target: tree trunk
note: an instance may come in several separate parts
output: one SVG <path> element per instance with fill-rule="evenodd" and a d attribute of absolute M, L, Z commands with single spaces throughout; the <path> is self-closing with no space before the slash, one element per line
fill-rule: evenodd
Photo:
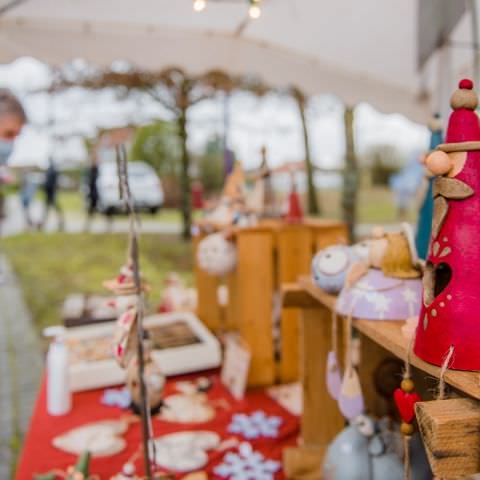
<path fill-rule="evenodd" d="M 350 242 L 354 242 L 355 238 L 356 212 L 358 185 L 358 170 L 357 161 L 355 153 L 354 134 L 354 109 L 346 106 L 344 114 L 345 136 L 346 153 L 345 158 L 345 165 L 343 177 L 343 188 L 342 205 L 343 219 L 347 225 Z"/>
<path fill-rule="evenodd" d="M 311 157 L 308 128 L 305 112 L 306 99 L 303 93 L 295 87 L 292 91 L 293 97 L 297 103 L 299 111 L 301 122 L 303 135 L 305 155 L 305 162 L 307 185 L 307 209 L 309 214 L 314 215 L 319 215 L 321 211 L 316 192 L 314 184 L 314 170 Z"/>
<path fill-rule="evenodd" d="M 183 223 L 183 233 L 182 231 L 183 238 L 187 240 L 191 238 L 191 191 L 189 171 L 190 165 L 190 158 L 187 146 L 187 138 L 188 138 L 186 125 L 187 123 L 187 108 L 181 110 L 177 121 L 182 150 L 181 157 L 181 162 L 182 164 L 180 181 L 181 189 L 181 211 Z"/>

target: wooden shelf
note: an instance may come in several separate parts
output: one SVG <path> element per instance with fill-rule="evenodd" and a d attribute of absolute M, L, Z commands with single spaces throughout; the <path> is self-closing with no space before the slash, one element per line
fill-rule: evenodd
<path fill-rule="evenodd" d="M 393 354 L 403 360 L 406 360 L 408 348 L 408 340 L 402 335 L 401 328 L 404 322 L 396 321 L 376 321 L 360 319 L 354 319 L 353 325 L 356 329 Z M 468 372 L 447 370 L 444 377 L 445 381 L 453 387 L 476 399 L 480 399 L 480 372 Z M 300 277 L 298 282 L 301 288 L 307 292 L 320 303 L 330 309 L 334 309 L 336 297 L 328 294 L 316 286 L 310 277 Z M 429 374 L 438 378 L 440 373 L 440 368 L 425 362 L 419 358 L 412 352 L 410 359 L 410 363 L 417 368 Z"/>
<path fill-rule="evenodd" d="M 280 218 L 266 218 L 260 219 L 256 225 L 244 227 L 240 227 L 233 225 L 213 221 L 206 219 L 199 219 L 194 222 L 201 232 L 214 232 L 227 230 L 231 235 L 235 235 L 243 231 L 253 232 L 257 231 L 261 232 L 266 231 L 277 231 L 294 227 L 309 227 L 314 229 L 317 228 L 340 228 L 344 226 L 343 222 L 335 220 L 321 219 L 306 217 L 301 223 L 289 223 Z"/>

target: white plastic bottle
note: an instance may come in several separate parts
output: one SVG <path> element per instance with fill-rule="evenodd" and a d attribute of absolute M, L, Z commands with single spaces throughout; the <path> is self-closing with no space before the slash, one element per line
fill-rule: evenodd
<path fill-rule="evenodd" d="M 64 335 L 65 331 L 63 327 L 50 327 L 43 332 L 47 336 L 54 337 L 54 340 L 51 342 L 47 356 L 47 412 L 51 415 L 58 416 L 67 414 L 71 409 L 71 395 L 68 378 L 68 350 L 64 341 Z"/>

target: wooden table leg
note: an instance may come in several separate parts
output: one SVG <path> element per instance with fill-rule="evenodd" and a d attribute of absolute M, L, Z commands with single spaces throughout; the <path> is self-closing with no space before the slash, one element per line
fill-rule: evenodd
<path fill-rule="evenodd" d="M 305 445 L 316 446 L 327 446 L 345 425 L 345 421 L 340 412 L 336 401 L 329 395 L 326 385 L 326 367 L 327 355 L 331 348 L 331 313 L 326 307 L 320 307 L 316 309 L 307 309 L 302 311 L 300 333 L 301 357 L 301 375 L 303 387 L 303 412 L 301 426 L 302 438 Z"/>
<path fill-rule="evenodd" d="M 326 386 L 326 367 L 327 355 L 331 348 L 331 311 L 320 305 L 318 307 L 309 309 L 302 309 L 300 324 L 300 373 L 303 389 L 303 412 L 301 420 L 301 435 L 302 445 L 297 448 L 286 449 L 284 453 L 284 465 L 289 478 L 309 479 L 320 478 L 314 476 L 320 474 L 323 457 L 327 446 L 344 427 L 345 421 L 340 412 L 336 401 L 328 394 Z M 339 338 L 341 338 L 343 328 L 339 321 Z M 305 465 L 309 465 L 307 473 Z M 343 354 L 339 352 L 340 359 Z"/>

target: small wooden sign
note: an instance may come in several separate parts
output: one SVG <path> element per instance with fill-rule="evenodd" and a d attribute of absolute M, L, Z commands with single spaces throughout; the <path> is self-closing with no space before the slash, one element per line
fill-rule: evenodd
<path fill-rule="evenodd" d="M 251 358 L 251 354 L 248 348 L 239 336 L 235 334 L 229 334 L 225 336 L 225 348 L 223 364 L 221 374 L 221 381 L 229 390 L 232 395 L 239 401 L 244 397 L 250 365 Z"/>

